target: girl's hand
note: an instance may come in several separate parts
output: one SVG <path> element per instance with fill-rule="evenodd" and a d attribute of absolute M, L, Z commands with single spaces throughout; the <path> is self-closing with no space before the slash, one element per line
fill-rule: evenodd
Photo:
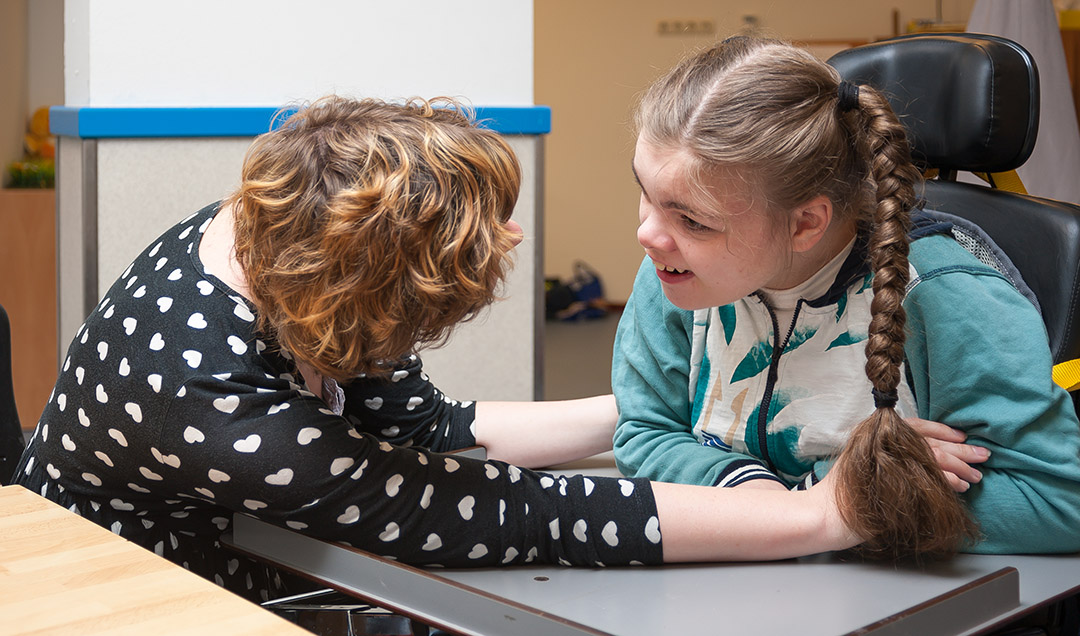
<path fill-rule="evenodd" d="M 957 492 L 966 492 L 971 484 L 979 482 L 982 478 L 982 473 L 971 465 L 986 462 L 990 454 L 989 449 L 964 443 L 967 437 L 963 432 L 937 422 L 915 418 L 905 418 L 906 422 L 926 439 L 937 462 L 949 484 Z"/>

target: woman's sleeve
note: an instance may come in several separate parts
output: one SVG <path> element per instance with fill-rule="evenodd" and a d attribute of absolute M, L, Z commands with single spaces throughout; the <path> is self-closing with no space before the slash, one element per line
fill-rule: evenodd
<path fill-rule="evenodd" d="M 459 402 L 446 396 L 437 389 L 423 371 L 421 359 L 415 354 L 405 358 L 385 377 L 361 377 L 342 387 L 345 397 L 344 413 L 357 429 L 396 445 L 416 445 L 442 452 L 454 450 L 476 445 L 472 426 L 475 416 L 475 404 L 471 402 Z"/>
<path fill-rule="evenodd" d="M 176 477 L 184 494 L 325 540 L 341 542 L 411 564 L 462 567 L 537 562 L 581 565 L 657 563 L 662 559 L 659 524 L 650 484 L 643 480 L 548 476 L 496 461 L 481 461 L 435 453 L 423 448 L 400 448 L 360 432 L 316 398 L 294 386 L 271 388 L 249 384 L 242 375 L 225 378 L 205 377 L 191 380 L 171 410 L 161 437 L 161 453 L 184 458 Z"/>
<path fill-rule="evenodd" d="M 921 280 L 910 292 L 904 306 L 908 313 L 909 340 L 905 350 L 920 416 L 966 431 L 969 443 L 986 447 L 992 452 L 988 461 L 977 466 L 984 476 L 963 497 L 979 523 L 984 538 L 970 551 L 992 553 L 1072 552 L 1080 549 L 1080 430 L 1070 396 L 1051 380 L 1052 361 L 1043 321 L 1034 306 L 1001 277 L 989 271 L 956 266 Z"/>
<path fill-rule="evenodd" d="M 660 481 L 712 486 L 717 484 L 736 485 L 750 478 L 776 479 L 759 460 L 749 456 L 702 445 L 692 432 L 689 382 L 694 312 L 678 309 L 665 297 L 651 263 L 646 259 L 639 270 L 632 293 L 621 318 L 616 337 L 613 357 L 612 384 L 619 411 L 619 419 L 614 438 L 614 453 L 618 467 L 625 474 Z"/>

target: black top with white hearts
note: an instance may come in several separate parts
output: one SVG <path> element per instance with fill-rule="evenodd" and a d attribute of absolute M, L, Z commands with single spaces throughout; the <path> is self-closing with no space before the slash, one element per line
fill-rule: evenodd
<path fill-rule="evenodd" d="M 218 278 L 205 274 L 196 246 L 218 207 L 215 203 L 176 225 L 135 259 L 80 328 L 69 349 L 57 384 L 16 473 L 17 482 L 101 525 L 255 601 L 291 592 L 288 576 L 227 550 L 217 542 L 236 512 L 417 565 L 482 566 L 535 562 L 594 565 L 660 562 L 662 554 L 656 508 L 647 480 L 552 477 L 496 461 L 481 461 L 438 454 L 473 444 L 474 405 L 447 399 L 428 382 L 415 355 L 385 378 L 360 378 L 343 387 L 345 400 L 341 415 L 298 384 L 299 375 L 289 355 L 255 333 L 253 307 Z"/>

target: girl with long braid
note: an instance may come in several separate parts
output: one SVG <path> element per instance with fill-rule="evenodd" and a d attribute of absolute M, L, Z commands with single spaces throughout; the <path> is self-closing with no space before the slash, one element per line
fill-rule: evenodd
<path fill-rule="evenodd" d="M 657 480 L 746 489 L 811 489 L 833 468 L 840 514 L 863 541 L 858 550 L 877 558 L 934 558 L 962 550 L 989 552 L 1059 552 L 1080 550 L 1080 429 L 1069 396 L 1052 384 L 1046 331 L 1036 310 L 1006 279 L 981 264 L 948 234 L 949 226 L 918 209 L 919 172 L 912 163 L 904 129 L 880 92 L 841 81 L 837 72 L 802 49 L 779 42 L 740 37 L 729 39 L 678 64 L 647 91 L 638 109 L 634 175 L 641 188 L 639 241 L 647 252 L 616 337 L 613 384 L 620 412 L 615 438 L 615 457 L 624 474 Z"/>

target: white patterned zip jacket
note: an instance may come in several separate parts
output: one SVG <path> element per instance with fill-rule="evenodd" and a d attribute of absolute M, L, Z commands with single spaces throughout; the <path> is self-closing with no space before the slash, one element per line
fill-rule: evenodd
<path fill-rule="evenodd" d="M 791 325 L 777 325 L 765 302 L 754 294 L 728 306 L 692 311 L 677 309 L 664 296 L 651 262 L 643 262 L 616 336 L 612 381 L 621 414 L 614 441 L 616 462 L 624 474 L 656 480 L 732 487 L 753 479 L 774 479 L 792 487 L 806 487 L 825 475 L 852 428 L 874 410 L 871 389 L 864 370 L 872 275 L 865 264 L 865 246 L 857 244 L 829 292 L 819 299 L 800 301 Z M 936 420 L 967 432 L 968 442 L 990 448 L 992 457 L 979 467 L 985 477 L 964 495 L 985 536 L 972 550 L 987 552 L 1055 552 L 1080 550 L 1080 432 L 1070 396 L 1053 383 L 1046 331 L 1037 308 L 1003 274 L 979 261 L 949 234 L 949 225 L 927 223 L 910 246 L 911 279 L 904 304 L 908 317 L 905 370 L 898 407 L 901 415 Z"/>

